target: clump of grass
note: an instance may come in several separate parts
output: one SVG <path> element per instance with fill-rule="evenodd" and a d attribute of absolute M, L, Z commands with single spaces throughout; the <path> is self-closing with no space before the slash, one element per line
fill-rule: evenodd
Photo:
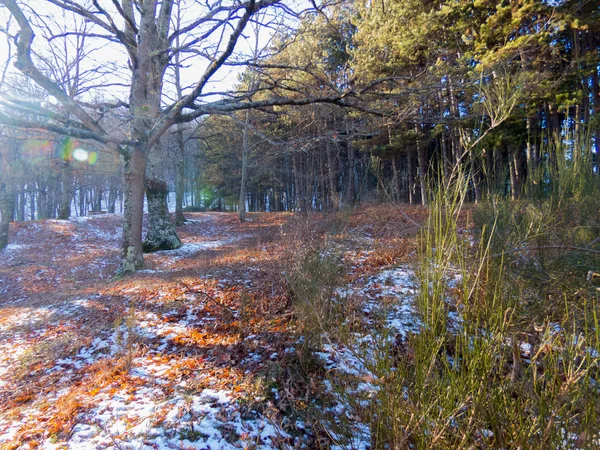
<path fill-rule="evenodd" d="M 533 242 L 549 242 L 560 246 L 560 239 L 571 236 L 579 222 L 568 222 L 572 228 L 560 233 L 554 221 L 566 213 L 555 209 L 559 203 L 534 205 L 498 198 L 492 199 L 476 213 L 480 232 L 479 236 L 465 236 L 458 227 L 469 180 L 460 176 L 453 185 L 441 186 L 433 195 L 428 221 L 420 240 L 419 264 L 416 272 L 421 285 L 415 301 L 422 325 L 420 331 L 402 342 L 390 338 L 384 326 L 378 339 L 365 348 L 355 345 L 356 354 L 370 371 L 368 392 L 357 390 L 357 380 L 343 374 L 330 378 L 338 403 L 343 406 L 343 417 L 331 417 L 327 428 L 335 433 L 336 444 L 352 448 L 353 433 L 369 436 L 372 449 L 469 449 L 476 448 L 521 449 L 596 448 L 600 445 L 600 393 L 597 388 L 600 359 L 600 330 L 598 326 L 598 297 L 583 274 L 570 273 L 568 262 L 547 254 L 542 261 L 531 251 L 515 265 L 506 250 L 510 244 L 523 247 Z M 526 275 L 527 265 L 540 266 L 547 278 Z M 554 285 L 551 296 L 535 298 Z M 563 270 L 571 281 L 565 284 Z M 369 425 L 367 432 L 359 424 Z M 556 211 L 551 217 L 545 210 Z M 558 285 L 570 286 L 559 290 Z"/>
<path fill-rule="evenodd" d="M 346 272 L 339 255 L 316 247 L 307 249 L 292 265 L 286 277 L 287 284 L 291 295 L 294 314 L 308 342 L 312 344 L 320 343 L 320 338 L 329 332 L 336 329 L 343 317 L 342 307 L 335 295 L 336 290 L 342 283 Z"/>
<path fill-rule="evenodd" d="M 373 448 L 465 449 L 470 448 L 598 448 L 600 436 L 600 427 L 597 422 L 600 400 L 597 384 L 600 343 L 597 321 L 598 298 L 588 297 L 577 311 L 569 308 L 567 294 L 553 299 L 555 312 L 553 322 L 542 316 L 524 294 L 539 291 L 534 280 L 516 279 L 505 257 L 494 253 L 518 231 L 528 238 L 545 239 L 552 227 L 539 220 L 539 213 L 498 198 L 486 208 L 493 212 L 481 226 L 481 240 L 474 252 L 458 233 L 457 220 L 466 191 L 463 181 L 436 192 L 431 206 L 429 222 L 422 239 L 423 243 L 418 274 L 421 286 L 416 302 L 423 324 L 422 331 L 408 341 L 410 357 L 391 360 L 392 351 L 379 354 L 379 379 L 383 380 L 372 406 L 371 435 Z M 449 328 L 448 303 L 459 304 L 460 321 L 454 329 Z M 451 292 L 447 285 L 448 272 L 456 269 L 461 276 L 459 288 Z M 515 208 L 526 212 L 516 219 L 509 212 Z"/>

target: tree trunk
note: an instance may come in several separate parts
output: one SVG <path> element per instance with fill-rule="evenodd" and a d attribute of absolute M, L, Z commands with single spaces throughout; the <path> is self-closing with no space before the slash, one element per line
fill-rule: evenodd
<path fill-rule="evenodd" d="M 47 199 L 46 184 L 39 182 L 37 184 L 37 196 L 36 196 L 38 220 L 42 220 L 47 219 Z"/>
<path fill-rule="evenodd" d="M 97 186 L 94 192 L 93 200 L 92 205 L 92 209 L 95 211 L 102 211 L 102 201 L 103 191 L 102 186 Z"/>
<path fill-rule="evenodd" d="M 108 202 L 107 209 L 108 213 L 113 214 L 114 214 L 116 210 L 117 190 L 116 181 L 117 180 L 111 179 L 109 187 Z"/>
<path fill-rule="evenodd" d="M 509 160 L 510 180 L 511 196 L 512 200 L 516 200 L 519 198 L 520 190 L 520 180 L 519 171 L 518 156 L 514 148 L 509 149 Z"/>
<path fill-rule="evenodd" d="M 0 181 L 0 250 L 4 249 L 8 244 L 10 223 L 13 215 L 14 201 L 14 197 L 11 191 L 7 189 L 6 184 L 2 181 Z"/>
<path fill-rule="evenodd" d="M 414 174 L 413 152 L 408 152 L 406 156 L 407 160 L 408 184 L 408 199 L 410 205 L 415 203 L 414 195 L 415 189 Z"/>
<path fill-rule="evenodd" d="M 86 207 L 86 200 L 85 202 L 86 194 L 84 186 L 80 186 L 79 191 L 79 206 L 80 216 L 86 216 L 87 212 Z"/>
<path fill-rule="evenodd" d="M 353 206 L 355 201 L 356 196 L 355 179 L 354 173 L 355 167 L 355 150 L 349 141 L 348 144 L 348 166 L 347 175 L 346 198 L 346 204 L 349 206 Z"/>
<path fill-rule="evenodd" d="M 30 210 L 30 220 L 35 220 L 36 206 L 36 205 L 35 185 L 33 186 L 34 190 L 31 191 L 29 196 L 30 204 L 29 202 Z"/>
<path fill-rule="evenodd" d="M 148 230 L 143 243 L 143 252 L 152 252 L 162 250 L 172 250 L 181 247 L 182 243 L 177 235 L 175 227 L 168 210 L 168 186 L 165 180 L 161 162 L 158 154 L 160 149 L 158 147 L 150 154 L 145 184 L 148 207 Z"/>
<path fill-rule="evenodd" d="M 146 164 L 146 154 L 138 147 L 133 148 L 131 156 L 125 161 L 124 182 L 124 210 L 123 233 L 121 263 L 117 274 L 124 275 L 132 273 L 143 266 L 142 241 L 143 206 L 144 202 L 144 184 Z"/>
<path fill-rule="evenodd" d="M 418 150 L 417 148 L 419 171 L 419 179 L 421 195 L 421 204 L 426 206 L 427 202 L 427 186 L 426 182 L 427 170 L 427 148 L 418 138 L 417 143 Z M 417 125 L 417 132 L 420 133 L 421 129 L 420 125 Z"/>
<path fill-rule="evenodd" d="M 143 244 L 143 252 L 152 252 L 162 250 L 172 250 L 181 247 L 182 243 L 176 233 L 174 224 L 169 213 L 167 204 L 168 192 L 167 184 L 164 180 L 150 179 L 145 182 L 148 207 L 148 232 Z"/>
<path fill-rule="evenodd" d="M 238 218 L 240 222 L 245 222 L 246 218 L 246 190 L 248 167 L 249 145 L 248 126 L 249 128 L 249 110 L 247 110 L 244 125 L 242 139 L 242 158 L 241 177 L 238 208 Z"/>
<path fill-rule="evenodd" d="M 52 173 L 49 179 L 48 191 L 47 212 L 47 217 L 54 220 L 57 216 L 61 189 L 60 186 L 61 181 L 59 176 Z"/>
<path fill-rule="evenodd" d="M 299 167 L 299 163 L 300 155 L 294 154 L 292 157 L 292 164 L 294 180 L 294 189 L 295 199 L 296 211 L 301 212 L 306 212 L 306 203 L 304 193 L 302 180 L 300 179 L 302 171 L 302 167 Z"/>
<path fill-rule="evenodd" d="M 178 150 L 178 154 L 176 171 L 176 196 L 175 219 L 175 224 L 178 226 L 183 224 L 186 220 L 183 213 L 183 204 L 185 192 L 185 145 L 183 137 L 183 128 L 178 124 L 176 135 Z"/>
<path fill-rule="evenodd" d="M 336 164 L 337 158 L 337 154 L 334 157 L 331 143 L 326 140 L 327 164 L 329 185 L 330 201 L 331 208 L 335 210 L 339 208 L 340 198 L 338 191 L 338 181 L 337 183 L 338 169 Z"/>
<path fill-rule="evenodd" d="M 71 202 L 73 195 L 73 174 L 71 160 L 65 159 L 62 163 L 61 180 L 62 186 L 60 200 L 58 219 L 61 220 L 68 220 L 71 215 Z"/>
<path fill-rule="evenodd" d="M 535 154 L 533 150 L 532 137 L 532 121 L 529 115 L 526 118 L 527 139 L 526 148 L 527 168 L 527 172 L 528 184 L 533 180 L 532 176 L 536 169 L 537 165 Z"/>
<path fill-rule="evenodd" d="M 24 221 L 25 219 L 25 215 L 26 195 L 25 191 L 26 187 L 24 183 L 20 185 L 19 199 L 17 215 L 17 220 L 20 221 Z"/>

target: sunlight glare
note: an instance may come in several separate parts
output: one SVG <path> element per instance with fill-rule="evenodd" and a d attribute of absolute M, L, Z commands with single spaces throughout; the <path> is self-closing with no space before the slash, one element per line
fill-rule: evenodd
<path fill-rule="evenodd" d="M 83 161 L 87 161 L 89 157 L 89 154 L 87 150 L 79 148 L 78 148 L 73 151 L 73 157 L 75 160 L 83 162 Z"/>

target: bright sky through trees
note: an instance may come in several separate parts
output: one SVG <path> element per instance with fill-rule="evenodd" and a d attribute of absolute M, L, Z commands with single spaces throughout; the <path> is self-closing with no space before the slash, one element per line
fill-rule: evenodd
<path fill-rule="evenodd" d="M 104 79 L 112 86 L 104 91 L 105 100 L 123 100 L 127 93 L 127 86 L 118 86 L 127 79 L 127 55 L 119 46 L 107 46 L 104 40 L 87 37 L 88 41 L 93 41 L 96 49 L 85 58 L 83 64 L 92 71 L 107 64 L 115 68 Z M 64 29 L 66 24 L 79 19 L 73 14 L 62 11 L 47 0 L 29 0 L 24 5 L 24 10 L 34 12 L 51 30 Z M 261 57 L 268 57 L 270 42 L 275 33 L 295 26 L 294 19 L 288 16 L 284 20 L 274 15 L 268 14 L 262 18 L 266 26 L 258 27 Z M 230 91 L 238 82 L 239 75 L 245 69 L 242 64 L 222 66 L 216 75 L 207 85 L 205 92 L 215 92 L 218 98 L 219 93 Z M 190 54 L 182 59 L 181 74 L 184 93 L 195 83 L 198 74 L 203 72 L 209 62 Z M 3 36 L 0 40 L 0 60 L 2 70 L 6 65 L 10 46 L 13 55 L 15 50 L 14 38 L 17 32 L 14 21 L 10 21 L 8 12 L 3 6 L 0 10 L 0 27 L 4 30 L 9 23 L 9 37 Z M 242 35 L 236 47 L 236 61 L 248 60 L 251 56 L 254 38 L 250 30 Z M 203 6 L 192 1 L 182 3 L 189 3 L 182 12 L 182 16 L 189 21 L 203 12 Z M 35 47 L 42 57 L 48 54 L 48 43 L 41 34 L 36 38 Z M 123 22 L 110 2 L 100 1 L 101 6 L 111 13 L 116 23 L 121 26 Z M 310 3 L 304 0 L 286 2 L 292 10 L 301 11 L 309 7 Z M 171 81 L 165 85 L 165 96 L 174 98 L 173 73 L 168 73 L 166 78 Z M 217 36 L 211 36 L 212 41 L 207 42 L 207 46 L 224 45 L 224 42 L 217 43 Z M 12 63 L 7 72 L 8 76 L 15 73 Z M 87 0 L 81 0 L 82 4 L 92 3 Z M 7 43 L 7 39 L 11 39 L 11 44 Z"/>

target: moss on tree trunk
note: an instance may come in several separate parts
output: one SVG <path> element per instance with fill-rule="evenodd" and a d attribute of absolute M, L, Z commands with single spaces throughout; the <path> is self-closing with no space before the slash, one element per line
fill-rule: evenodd
<path fill-rule="evenodd" d="M 152 252 L 162 250 L 172 250 L 181 247 L 182 243 L 176 233 L 175 226 L 169 214 L 167 200 L 168 194 L 168 190 L 166 182 L 159 180 L 146 180 L 146 194 L 148 205 L 148 232 L 143 243 L 143 252 Z"/>

